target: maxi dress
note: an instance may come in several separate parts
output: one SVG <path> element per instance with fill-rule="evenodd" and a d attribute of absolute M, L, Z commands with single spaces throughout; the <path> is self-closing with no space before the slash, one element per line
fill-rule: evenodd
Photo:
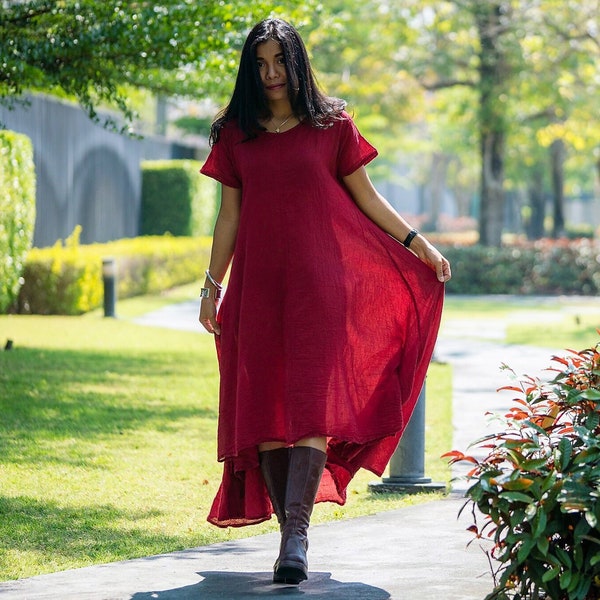
<path fill-rule="evenodd" d="M 432 269 L 375 224 L 356 206 L 342 179 L 373 159 L 378 152 L 362 137 L 350 116 L 345 113 L 324 130 L 303 122 L 280 134 L 263 131 L 250 141 L 232 120 L 226 124 L 200 171 L 225 185 L 242 190 L 239 226 L 227 288 L 218 311 L 221 333 L 216 339 L 220 376 L 218 435 L 218 460 L 224 463 L 222 480 L 207 520 L 220 527 L 252 525 L 270 518 L 273 511 L 259 466 L 257 444 L 277 440 L 290 445 L 308 436 L 327 436 L 327 461 L 316 500 L 345 503 L 347 485 L 360 467 L 382 475 L 416 404 L 436 342 L 445 290 Z"/>

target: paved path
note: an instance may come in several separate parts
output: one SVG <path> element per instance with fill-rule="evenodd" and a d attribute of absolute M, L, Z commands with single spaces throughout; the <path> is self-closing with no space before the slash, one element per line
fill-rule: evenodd
<path fill-rule="evenodd" d="M 462 504 L 463 484 L 457 483 L 448 498 L 371 516 L 316 525 L 311 528 L 310 579 L 299 586 L 275 586 L 270 583 L 270 571 L 278 546 L 278 534 L 268 534 L 175 553 L 68 571 L 0 584 L 0 598 L 15 600 L 210 600 L 263 599 L 283 596 L 345 600 L 482 600 L 493 588 L 486 555 L 477 544 L 467 545 L 473 538 L 465 529 L 470 523 L 467 514 L 457 519 Z M 502 412 L 510 399 L 494 390 L 510 381 L 506 372 L 499 369 L 504 361 L 519 373 L 540 374 L 550 364 L 551 350 L 501 345 L 492 340 L 501 338 L 503 323 L 480 323 L 469 330 L 469 322 L 445 323 L 436 350 L 435 359 L 453 364 L 454 448 L 465 450 L 470 442 L 490 429 L 487 411 Z M 197 321 L 197 302 L 190 302 L 164 308 L 137 321 L 146 325 L 170 327 L 200 331 Z"/>

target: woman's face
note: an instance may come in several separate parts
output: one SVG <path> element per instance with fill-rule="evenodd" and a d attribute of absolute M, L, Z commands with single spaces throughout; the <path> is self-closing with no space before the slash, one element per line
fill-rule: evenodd
<path fill-rule="evenodd" d="M 287 83 L 287 75 L 283 51 L 279 43 L 271 39 L 256 46 L 256 59 L 264 89 L 266 96 L 269 101 L 283 100 L 288 98 Z"/>

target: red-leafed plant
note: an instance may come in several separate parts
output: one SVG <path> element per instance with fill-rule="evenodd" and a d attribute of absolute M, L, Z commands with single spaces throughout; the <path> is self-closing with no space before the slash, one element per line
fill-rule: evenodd
<path fill-rule="evenodd" d="M 580 352 L 569 351 L 566 357 L 553 357 L 553 365 L 549 370 L 556 373 L 550 383 L 531 377 L 520 378 L 518 385 L 501 388 L 518 394 L 504 420 L 504 430 L 487 436 L 472 445 L 487 452 L 482 460 L 455 450 L 446 454 L 451 463 L 468 462 L 474 466 L 467 476 L 472 484 L 466 493 L 468 500 L 464 507 L 471 506 L 474 522 L 469 528 L 478 539 L 490 539 L 494 544 L 489 556 L 496 585 L 485 600 L 535 600 L 544 598 L 555 600 L 600 600 L 600 344 Z"/>

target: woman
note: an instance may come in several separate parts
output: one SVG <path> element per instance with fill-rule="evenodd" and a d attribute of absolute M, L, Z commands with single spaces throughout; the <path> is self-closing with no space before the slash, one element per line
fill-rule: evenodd
<path fill-rule="evenodd" d="M 199 314 L 201 324 L 215 335 L 221 378 L 217 458 L 224 463 L 223 481 L 207 519 L 217 526 L 242 526 L 263 521 L 275 513 L 282 533 L 279 556 L 274 567 L 273 582 L 298 584 L 307 578 L 307 531 L 314 501 L 345 502 L 347 484 L 361 466 L 381 476 L 416 403 L 434 346 L 443 302 L 443 283 L 450 278 L 449 262 L 387 204 L 372 186 L 364 167 L 378 153 L 359 133 L 341 100 L 325 96 L 317 87 L 302 40 L 294 28 L 282 20 L 268 19 L 253 27 L 244 45 L 232 99 L 211 127 L 211 153 L 200 171 L 222 183 L 222 201 L 215 227 L 212 251 Z M 228 288 L 219 310 L 221 283 L 233 258 Z"/>

